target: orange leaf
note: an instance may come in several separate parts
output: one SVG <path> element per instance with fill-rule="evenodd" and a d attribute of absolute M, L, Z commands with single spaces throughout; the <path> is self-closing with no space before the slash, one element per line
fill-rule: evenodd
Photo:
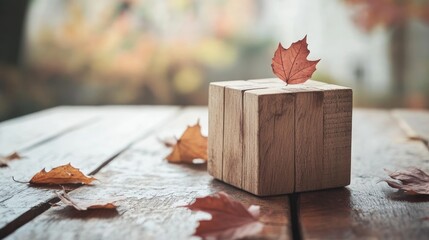
<path fill-rule="evenodd" d="M 273 73 L 287 84 L 296 84 L 303 83 L 308 80 L 316 69 L 316 65 L 320 60 L 311 61 L 307 60 L 307 58 L 310 52 L 307 47 L 308 45 L 306 41 L 307 35 L 303 39 L 293 43 L 290 47 L 286 49 L 279 43 L 278 47 L 273 57 L 271 66 L 272 66 Z"/>
<path fill-rule="evenodd" d="M 43 169 L 32 177 L 30 181 L 31 184 L 84 184 L 89 185 L 92 181 L 96 180 L 96 178 L 85 176 L 79 169 L 75 168 L 70 164 L 60 166 L 52 169 L 51 171 L 47 172 Z"/>
<path fill-rule="evenodd" d="M 410 169 L 399 171 L 391 172 L 387 170 L 388 174 L 393 180 L 384 180 L 390 187 L 402 190 L 410 194 L 429 194 L 429 175 L 417 168 L 408 168 Z"/>
<path fill-rule="evenodd" d="M 61 201 L 63 203 L 66 205 L 71 206 L 80 211 L 84 211 L 90 209 L 116 209 L 117 206 L 112 202 L 104 202 L 97 200 L 98 201 L 84 200 L 74 200 L 64 191 L 60 191 L 62 192 L 56 192 L 56 194 Z"/>
<path fill-rule="evenodd" d="M 257 234 L 262 230 L 263 224 L 258 221 L 259 215 L 259 206 L 252 205 L 248 209 L 241 203 L 232 199 L 225 192 L 220 192 L 212 196 L 208 196 L 196 199 L 195 202 L 189 205 L 185 206 L 191 210 L 198 211 L 208 212 L 213 217 L 209 220 L 201 220 L 197 229 L 194 235 L 204 238 L 217 239 L 238 239 Z"/>
<path fill-rule="evenodd" d="M 12 160 L 20 159 L 22 158 L 17 152 L 13 152 L 13 153 L 9 155 L 4 157 L 0 156 L 0 167 L 4 167 L 8 166 L 8 162 Z"/>
<path fill-rule="evenodd" d="M 201 127 L 199 122 L 193 126 L 188 126 L 188 127 L 183 134 L 177 141 L 174 146 L 172 151 L 166 158 L 169 162 L 176 163 L 192 163 L 194 159 L 200 159 L 207 160 L 207 138 L 201 134 Z"/>

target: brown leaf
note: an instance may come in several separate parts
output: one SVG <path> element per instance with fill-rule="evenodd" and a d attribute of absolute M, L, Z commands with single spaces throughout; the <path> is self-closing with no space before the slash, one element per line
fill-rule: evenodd
<path fill-rule="evenodd" d="M 4 167 L 8 166 L 8 162 L 12 160 L 20 159 L 22 158 L 17 152 L 13 152 L 13 153 L 9 155 L 4 157 L 0 156 L 0 167 Z"/>
<path fill-rule="evenodd" d="M 63 165 L 52 169 L 51 171 L 47 172 L 43 169 L 32 177 L 29 184 L 81 184 L 88 185 L 97 178 L 85 176 L 79 169 L 75 168 L 70 164 Z"/>
<path fill-rule="evenodd" d="M 116 209 L 117 207 L 114 202 L 105 201 L 101 201 L 97 200 L 98 201 L 88 200 L 83 200 L 81 199 L 77 200 L 71 199 L 71 197 L 64 191 L 58 191 L 60 192 L 56 192 L 56 194 L 61 201 L 63 203 L 69 206 L 71 206 L 80 211 L 84 211 L 90 209 Z"/>
<path fill-rule="evenodd" d="M 417 168 L 410 168 L 406 170 L 392 172 L 385 170 L 388 174 L 393 180 L 384 180 L 390 187 L 402 190 L 410 194 L 429 194 L 429 175 Z"/>
<path fill-rule="evenodd" d="M 307 36 L 306 35 L 303 39 L 291 44 L 291 45 L 288 49 L 284 49 L 280 42 L 272 60 L 272 67 L 273 73 L 287 84 L 296 84 L 303 83 L 308 80 L 316 69 L 316 65 L 320 60 L 311 61 L 307 60 L 307 58 L 310 52 L 307 47 L 308 45 L 306 40 Z"/>
<path fill-rule="evenodd" d="M 225 192 L 220 192 L 212 196 L 208 196 L 196 199 L 195 202 L 189 205 L 185 206 L 191 210 L 196 211 L 202 211 L 211 214 L 212 218 L 209 220 L 203 220 L 199 221 L 199 224 L 194 235 L 204 238 L 217 239 L 238 239 L 257 234 L 262 230 L 263 224 L 258 221 L 259 215 L 259 206 L 253 205 L 246 209 L 246 207 L 241 203 L 232 199 Z"/>
<path fill-rule="evenodd" d="M 172 151 L 166 158 L 169 162 L 174 163 L 192 163 L 194 159 L 202 159 L 206 161 L 208 157 L 207 156 L 207 138 L 201 134 L 201 127 L 199 122 L 193 126 L 188 126 L 188 127 L 180 138 L 174 146 Z"/>

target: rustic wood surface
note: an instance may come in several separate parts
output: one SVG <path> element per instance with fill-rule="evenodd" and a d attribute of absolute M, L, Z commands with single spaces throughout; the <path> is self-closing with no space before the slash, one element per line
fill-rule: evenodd
<path fill-rule="evenodd" d="M 393 111 L 393 114 L 396 118 L 401 126 L 405 131 L 408 137 L 415 140 L 420 140 L 424 142 L 429 146 L 429 112 L 422 110 L 413 110 L 399 109 Z"/>
<path fill-rule="evenodd" d="M 126 148 L 134 141 L 151 131 L 156 126 L 171 117 L 179 110 L 175 107 L 112 107 L 108 108 L 100 108 L 98 121 L 85 125 L 80 128 L 25 151 L 19 152 L 25 157 L 20 160 L 11 161 L 8 168 L 0 168 L 0 217 L 0 234 L 7 233 L 33 216 L 39 214 L 39 209 L 46 209 L 48 201 L 55 197 L 53 189 L 46 189 L 30 187 L 25 184 L 12 181 L 12 177 L 21 181 L 29 181 L 34 174 L 44 168 L 50 168 L 60 165 L 70 163 L 79 168 L 86 174 L 92 173 Z M 49 125 L 44 125 L 47 130 Z"/>
<path fill-rule="evenodd" d="M 399 119 L 395 111 L 359 110 L 353 112 L 353 139 L 352 182 L 350 186 L 331 190 L 311 192 L 267 198 L 260 198 L 213 179 L 206 171 L 206 165 L 188 165 L 170 164 L 162 159 L 170 150 L 158 141 L 165 137 L 178 136 L 190 124 L 194 124 L 200 117 L 204 133 L 207 133 L 207 108 L 149 107 L 68 107 L 48 110 L 21 118 L 0 123 L 0 144 L 9 138 L 12 142 L 2 154 L 20 150 L 26 158 L 11 162 L 9 167 L 0 169 L 0 238 L 19 239 L 190 239 L 199 219 L 207 219 L 208 215 L 189 211 L 179 206 L 190 203 L 194 198 L 223 190 L 247 205 L 254 204 L 261 205 L 266 229 L 256 238 L 270 239 L 426 239 L 429 234 L 429 221 L 423 219 L 429 216 L 429 198 L 424 196 L 407 196 L 378 181 L 386 176 L 383 168 L 394 170 L 412 166 L 420 167 L 429 173 L 429 149 L 424 143 L 424 133 L 412 125 L 413 115 L 408 115 L 409 120 Z M 71 197 L 96 199 L 113 197 L 118 200 L 119 207 L 117 211 L 102 211 L 79 212 L 67 207 L 50 207 L 49 202 L 55 202 L 54 189 L 35 188 L 11 181 L 11 175 L 20 180 L 27 180 L 43 167 L 50 167 L 70 162 L 88 173 L 94 173 L 100 180 L 93 186 L 79 188 L 70 192 Z M 420 138 L 411 138 L 400 121 L 406 121 Z M 21 134 L 18 138 L 13 133 L 17 131 Z M 68 112 L 67 119 L 60 116 Z M 51 128 L 49 124 L 59 124 Z"/>
<path fill-rule="evenodd" d="M 194 214 L 181 206 L 191 203 L 196 198 L 223 190 L 247 205 L 256 204 L 262 206 L 262 221 L 267 225 L 259 237 L 266 239 L 289 239 L 291 235 L 290 230 L 288 200 L 287 196 L 264 199 L 256 197 L 215 180 L 207 174 L 205 164 L 192 166 L 188 165 L 170 164 L 163 160 L 170 150 L 160 143 L 159 139 L 180 135 L 188 124 L 194 124 L 199 118 L 202 124 L 204 134 L 207 134 L 207 108 L 191 108 L 174 117 L 171 122 L 158 129 L 145 139 L 135 144 L 95 175 L 100 181 L 96 186 L 82 187 L 70 193 L 71 197 L 100 199 L 112 197 L 122 199 L 118 201 L 119 208 L 117 212 L 105 211 L 82 213 L 69 208 L 52 208 L 22 227 L 8 238 L 13 239 L 102 239 L 106 238 L 117 239 L 188 239 L 192 234 L 199 219 L 207 218 L 206 214 Z"/>
<path fill-rule="evenodd" d="M 299 220 L 301 227 L 303 239 L 312 239 L 316 238 L 327 239 L 427 239 L 429 235 L 429 222 L 422 219 L 429 216 L 429 198 L 425 196 L 407 196 L 396 191 L 379 181 L 387 176 L 383 169 L 397 170 L 412 166 L 421 167 L 424 171 L 429 172 L 429 152 L 422 142 L 409 140 L 405 133 L 388 111 L 363 110 L 354 112 L 353 124 L 352 182 L 349 187 L 330 190 L 305 193 L 299 195 Z"/>

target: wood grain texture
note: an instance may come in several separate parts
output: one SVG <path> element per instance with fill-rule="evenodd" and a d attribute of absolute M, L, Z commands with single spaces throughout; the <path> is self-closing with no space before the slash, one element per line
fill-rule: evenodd
<path fill-rule="evenodd" d="M 428 147 L 429 145 L 429 111 L 425 110 L 415 110 L 397 109 L 392 112 L 393 116 L 397 119 L 400 125 L 406 133 L 409 138 L 411 139 L 424 141 Z"/>
<path fill-rule="evenodd" d="M 289 94 L 279 89 L 260 89 L 254 90 L 246 91 L 244 95 L 244 150 L 243 173 L 243 188 L 248 191 L 260 196 L 292 193 L 294 189 L 294 125 L 295 99 L 294 94 Z"/>
<path fill-rule="evenodd" d="M 27 181 L 37 172 L 44 168 L 50 168 L 69 163 L 76 167 L 81 169 L 83 173 L 88 174 L 95 171 L 122 151 L 135 141 L 169 119 L 180 108 L 174 107 L 139 107 L 99 107 L 98 121 L 63 135 L 43 144 L 21 153 L 27 158 L 11 162 L 8 168 L 0 168 L 0 237 L 12 230 L 18 225 L 22 223 L 20 219 L 36 210 L 55 196 L 52 189 L 30 187 L 25 184 L 12 182 L 12 176 L 21 181 Z"/>
<path fill-rule="evenodd" d="M 389 111 L 367 110 L 360 110 L 353 113 L 353 140 L 352 181 L 350 187 L 300 194 L 299 207 L 299 220 L 303 239 L 426 239 L 429 234 L 429 222 L 421 219 L 429 215 L 429 199 L 424 196 L 410 196 L 404 195 L 389 187 L 384 183 L 379 183 L 380 179 L 387 177 L 384 168 L 392 170 L 402 169 L 411 166 L 421 167 L 425 171 L 429 171 L 429 152 L 422 142 L 409 140 Z"/>
<path fill-rule="evenodd" d="M 216 178 L 222 180 L 223 154 L 224 111 L 224 90 L 227 85 L 231 86 L 240 85 L 247 85 L 247 81 L 236 80 L 238 81 L 211 82 L 209 86 L 209 102 L 208 106 L 209 112 L 209 130 L 208 135 L 210 136 L 208 139 L 208 166 L 207 168 L 209 173 Z"/>
<path fill-rule="evenodd" d="M 259 88 L 264 88 L 260 85 L 248 82 L 248 85 L 236 86 L 225 86 L 225 95 L 224 99 L 225 103 L 224 108 L 224 133 L 223 156 L 223 181 L 240 188 L 242 187 L 243 153 L 243 95 L 246 90 L 258 89 Z"/>
<path fill-rule="evenodd" d="M 326 84 L 324 85 L 317 86 L 317 88 L 323 90 L 323 110 L 324 108 L 323 121 L 324 151 L 323 156 L 323 164 L 319 165 L 319 173 L 323 176 L 319 180 L 321 185 L 325 188 L 332 188 L 350 185 L 351 167 L 352 111 L 353 107 L 352 100 L 352 89 L 335 85 Z"/>
<path fill-rule="evenodd" d="M 323 165 L 323 95 L 324 97 L 323 91 L 319 91 L 316 89 L 306 92 L 302 92 L 296 93 L 295 106 L 295 191 L 298 192 L 320 189 L 324 187 L 322 184 L 323 175 L 319 174 L 320 169 Z"/>
<path fill-rule="evenodd" d="M 16 151 L 19 152 L 32 147 L 40 143 L 54 138 L 68 131 L 78 128 L 82 125 L 96 121 L 96 115 L 93 107 L 82 107 L 77 111 L 77 109 L 72 107 L 56 107 L 58 108 L 49 109 L 31 114 L 11 120 L 5 121 L 0 123 L 0 156 L 4 156 Z"/>
<path fill-rule="evenodd" d="M 69 196 L 77 198 L 92 198 L 115 197 L 123 198 L 118 203 L 119 207 L 117 212 L 101 211 L 79 212 L 69 208 L 52 208 L 25 225 L 7 238 L 10 239 L 136 239 L 198 239 L 191 236 L 198 224 L 198 220 L 210 218 L 206 213 L 194 213 L 181 206 L 191 203 L 196 198 L 224 190 L 234 198 L 247 205 L 255 204 L 262 206 L 262 221 L 267 225 L 261 234 L 250 239 L 291 239 L 288 200 L 287 196 L 267 198 L 258 198 L 250 194 L 213 179 L 205 170 L 205 165 L 190 165 L 170 164 L 162 159 L 168 154 L 170 150 L 158 142 L 158 138 L 174 135 L 178 135 L 191 123 L 200 117 L 203 133 L 207 133 L 207 108 L 190 108 L 185 110 L 162 128 L 158 129 L 155 133 L 134 145 L 102 169 L 95 176 L 100 179 L 100 183 L 91 187 L 83 187 L 71 192 Z"/>

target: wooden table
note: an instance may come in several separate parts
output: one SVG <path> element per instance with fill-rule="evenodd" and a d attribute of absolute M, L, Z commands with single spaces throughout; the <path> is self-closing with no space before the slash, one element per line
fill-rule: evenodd
<path fill-rule="evenodd" d="M 188 124 L 194 124 L 198 118 L 203 126 L 203 132 L 207 133 L 207 108 L 203 107 L 143 106 L 105 106 L 101 107 L 58 107 L 0 123 L 0 156 L 17 151 L 26 158 L 10 162 L 9 167 L 0 169 L 0 238 L 12 239 L 189 239 L 200 219 L 208 218 L 206 214 L 192 212 L 180 206 L 190 203 L 193 199 L 220 191 L 224 191 L 245 204 L 256 204 L 262 206 L 262 221 L 267 225 L 258 238 L 266 239 L 429 239 L 429 221 L 422 219 L 429 216 L 429 196 L 406 196 L 378 181 L 386 176 L 384 168 L 394 170 L 416 165 L 429 173 L 429 112 L 421 111 L 396 110 L 392 111 L 359 109 L 354 111 L 352 177 L 351 185 L 344 188 L 265 198 L 259 198 L 215 180 L 207 174 L 205 165 L 188 165 L 170 164 L 162 159 L 171 151 L 158 141 L 164 137 L 179 136 Z M 80 198 L 120 197 L 118 212 L 102 211 L 79 212 L 70 208 L 52 208 L 50 204 L 58 201 L 54 193 L 55 189 L 37 188 L 12 181 L 11 177 L 21 180 L 27 180 L 44 167 L 50 168 L 70 162 L 87 174 L 94 174 L 100 181 L 94 186 L 81 187 L 69 193 L 72 197 Z"/>

